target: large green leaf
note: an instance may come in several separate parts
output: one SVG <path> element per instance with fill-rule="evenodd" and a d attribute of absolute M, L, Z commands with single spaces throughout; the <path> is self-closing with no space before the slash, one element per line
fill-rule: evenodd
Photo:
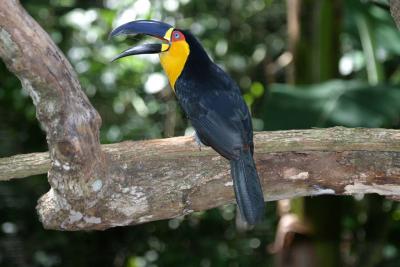
<path fill-rule="evenodd" d="M 264 111 L 264 128 L 269 130 L 301 128 L 324 127 L 339 125 L 350 127 L 393 127 L 399 119 L 400 111 L 400 86 L 386 85 L 370 86 L 364 82 L 335 80 L 315 85 L 303 86 L 294 86 L 282 84 L 275 84 L 271 86 L 266 107 Z"/>

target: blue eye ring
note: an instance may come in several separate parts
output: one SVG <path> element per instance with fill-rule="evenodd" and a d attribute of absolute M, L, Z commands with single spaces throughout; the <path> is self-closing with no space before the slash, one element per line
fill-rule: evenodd
<path fill-rule="evenodd" d="M 174 33 L 174 38 L 177 39 L 181 38 L 180 37 L 180 34 L 177 32 Z"/>

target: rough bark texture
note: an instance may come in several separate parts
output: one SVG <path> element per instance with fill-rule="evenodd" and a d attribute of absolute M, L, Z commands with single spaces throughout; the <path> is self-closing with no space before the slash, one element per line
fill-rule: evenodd
<path fill-rule="evenodd" d="M 168 139 L 134 142 L 126 142 L 103 146 L 111 161 L 107 180 L 109 184 L 106 188 L 101 178 L 81 183 L 86 187 L 76 187 L 81 193 L 80 201 L 85 205 L 77 205 L 70 202 L 70 195 L 66 195 L 62 201 L 54 195 L 54 188 L 42 199 L 38 209 L 46 228 L 69 230 L 90 229 L 103 229 L 120 225 L 135 224 L 179 216 L 233 202 L 234 198 L 228 162 L 209 148 L 199 151 L 191 137 L 178 137 Z M 257 133 L 255 137 L 257 166 L 261 177 L 266 201 L 305 196 L 328 194 L 343 195 L 373 193 L 390 196 L 400 196 L 400 131 L 379 129 L 349 129 L 337 127 L 329 129 L 282 131 Z M 50 165 L 48 161 L 30 161 L 39 163 L 38 170 Z M 65 182 L 67 186 L 74 186 L 74 183 Z M 38 157 L 43 157 L 44 153 L 37 153 Z M 1 163 L 11 159 L 0 159 Z M 96 199 L 90 198 L 95 193 Z M 31 160 L 36 157 L 32 155 Z"/>
<path fill-rule="evenodd" d="M 396 24 L 399 29 L 400 29 L 400 0 L 390 0 L 390 10 L 392 17 L 393 17 Z"/>
<path fill-rule="evenodd" d="M 36 106 L 38 119 L 46 131 L 50 154 L 42 153 L 0 159 L 1 180 L 42 173 L 47 170 L 51 190 L 40 199 L 37 207 L 40 218 L 46 228 L 63 230 L 102 229 L 122 225 L 135 224 L 183 215 L 194 211 L 208 209 L 232 202 L 234 198 L 228 163 L 209 148 L 200 151 L 190 137 L 185 137 L 139 142 L 127 142 L 101 147 L 98 140 L 98 130 L 100 126 L 100 117 L 82 92 L 73 69 L 45 32 L 40 27 L 22 8 L 16 0 L 0 1 L 0 55 L 9 69 L 19 77 L 23 86 L 30 94 Z M 400 132 L 395 130 L 334 128 L 326 130 L 312 130 L 262 133 L 256 134 L 256 159 L 267 201 L 306 195 L 376 193 L 395 197 L 400 195 Z"/>
<path fill-rule="evenodd" d="M 101 120 L 97 112 L 91 105 L 81 88 L 76 75 L 70 64 L 47 34 L 26 12 L 16 0 L 2 0 L 0 4 L 0 56 L 10 71 L 17 75 L 21 82 L 23 87 L 30 95 L 36 107 L 36 115 L 46 133 L 52 165 L 49 171 L 48 179 L 52 189 L 44 198 L 60 203 L 71 205 L 77 210 L 86 210 L 87 202 L 81 200 L 85 191 L 87 199 L 95 200 L 97 193 L 90 194 L 89 183 L 94 180 L 103 179 L 105 185 L 107 184 L 105 179 L 108 168 L 108 161 L 100 146 L 98 137 Z M 51 219 L 41 212 L 41 217 L 45 225 L 50 224 Z M 40 212 L 46 209 L 42 200 L 38 207 Z"/>
<path fill-rule="evenodd" d="M 51 160 L 50 162 L 49 152 L 43 153 L 36 153 L 17 155 L 10 157 L 4 158 L 0 158 L 0 181 L 5 181 L 16 178 L 24 178 L 30 176 L 47 173 L 51 166 Z"/>

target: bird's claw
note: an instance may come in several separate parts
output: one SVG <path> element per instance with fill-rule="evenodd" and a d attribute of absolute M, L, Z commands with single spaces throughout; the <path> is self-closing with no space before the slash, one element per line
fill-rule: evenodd
<path fill-rule="evenodd" d="M 202 146 L 205 146 L 201 141 L 197 133 L 195 131 L 193 135 L 193 136 L 196 143 L 197 143 L 199 151 L 201 151 Z"/>

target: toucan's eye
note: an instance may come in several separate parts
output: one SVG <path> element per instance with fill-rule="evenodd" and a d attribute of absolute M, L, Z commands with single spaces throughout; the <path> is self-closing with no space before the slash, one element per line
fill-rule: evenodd
<path fill-rule="evenodd" d="M 174 33 L 174 38 L 177 39 L 181 38 L 180 37 L 180 34 L 177 32 Z"/>

